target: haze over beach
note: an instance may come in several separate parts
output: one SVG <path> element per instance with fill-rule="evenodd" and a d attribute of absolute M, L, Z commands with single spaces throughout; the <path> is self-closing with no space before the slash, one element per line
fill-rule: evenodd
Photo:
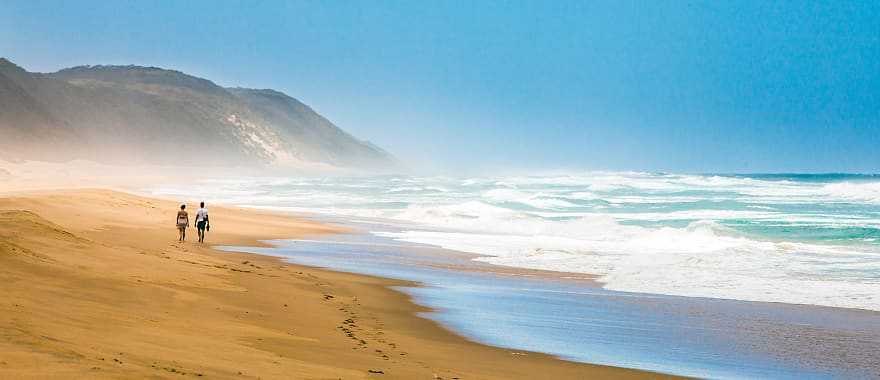
<path fill-rule="evenodd" d="M 871 2 L 477 2 L 312 3 L 108 2 L 11 1 L 0 6 L 0 352 L 1 378 L 272 378 L 513 379 L 656 378 L 769 379 L 880 378 L 880 42 L 879 6 Z"/>

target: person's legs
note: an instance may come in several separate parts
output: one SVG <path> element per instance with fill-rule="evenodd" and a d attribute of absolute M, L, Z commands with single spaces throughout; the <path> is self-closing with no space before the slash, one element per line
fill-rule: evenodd
<path fill-rule="evenodd" d="M 199 226 L 199 239 L 202 244 L 204 242 L 205 232 L 206 223 L 205 222 L 201 222 Z"/>

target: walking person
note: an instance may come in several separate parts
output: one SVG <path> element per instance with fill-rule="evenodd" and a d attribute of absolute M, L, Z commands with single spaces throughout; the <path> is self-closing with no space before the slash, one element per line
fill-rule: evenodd
<path fill-rule="evenodd" d="M 178 210 L 176 221 L 176 225 L 179 231 L 179 241 L 184 242 L 185 240 L 186 230 L 189 224 L 188 213 L 185 211 L 186 205 L 182 204 L 179 211 Z"/>
<path fill-rule="evenodd" d="M 199 239 L 199 243 L 203 243 L 205 236 L 205 232 L 210 230 L 210 226 L 208 214 L 208 211 L 205 207 L 205 203 L 201 201 L 200 207 L 197 211 L 196 218 L 196 222 L 195 222 L 198 232 Z"/>

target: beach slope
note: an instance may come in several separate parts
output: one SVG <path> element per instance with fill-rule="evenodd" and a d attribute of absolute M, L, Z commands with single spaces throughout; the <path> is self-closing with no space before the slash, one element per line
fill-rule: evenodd
<path fill-rule="evenodd" d="M 412 303 L 408 297 L 387 287 L 404 283 L 287 264 L 276 258 L 245 254 L 224 253 L 193 242 L 178 243 L 174 223 L 177 205 L 171 201 L 147 198 L 110 190 L 54 190 L 0 195 L 0 378 L 332 378 L 557 379 L 664 377 L 653 373 L 567 362 L 544 355 L 490 347 L 468 341 L 415 314 L 425 310 Z M 289 238 L 338 232 L 339 228 L 267 212 L 212 206 L 212 230 L 207 238 L 212 245 L 259 245 L 258 239 Z"/>

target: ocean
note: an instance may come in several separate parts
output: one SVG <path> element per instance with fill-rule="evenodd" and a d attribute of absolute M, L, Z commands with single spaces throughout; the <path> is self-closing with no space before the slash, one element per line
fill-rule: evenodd
<path fill-rule="evenodd" d="M 594 172 L 581 174 L 463 178 L 398 176 L 326 178 L 245 178 L 203 181 L 184 187 L 169 185 L 150 190 L 158 195 L 202 195 L 211 202 L 334 216 L 399 227 L 392 231 L 378 229 L 372 232 L 383 237 L 483 255 L 475 260 L 512 267 L 593 274 L 605 289 L 670 295 L 814 305 L 880 311 L 880 176 L 843 174 L 811 175 L 766 174 L 750 175 L 689 175 L 625 172 Z"/>
<path fill-rule="evenodd" d="M 423 315 L 471 339 L 501 347 L 549 353 L 572 360 L 708 378 L 880 378 L 880 214 L 880 176 L 840 174 L 818 175 L 692 175 L 625 172 L 467 178 L 402 176 L 297 178 L 244 178 L 205 180 L 185 185 L 165 185 L 149 190 L 152 194 L 189 199 L 196 193 L 208 202 L 287 211 L 352 228 L 356 233 L 276 242 L 276 248 L 224 247 L 230 250 L 281 256 L 295 263 L 420 282 L 424 286 L 400 289 L 436 311 Z M 534 275 L 533 269 L 558 276 Z"/>

